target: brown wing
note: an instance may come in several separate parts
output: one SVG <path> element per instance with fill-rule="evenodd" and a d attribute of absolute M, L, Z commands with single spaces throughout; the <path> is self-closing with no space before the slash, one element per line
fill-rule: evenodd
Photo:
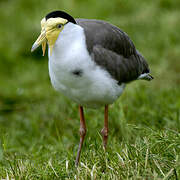
<path fill-rule="evenodd" d="M 111 75 L 114 78 L 120 83 L 124 82 L 128 82 L 137 79 L 141 74 L 145 73 L 149 73 L 149 69 L 148 65 L 146 61 L 143 57 L 136 49 L 133 43 L 128 36 L 128 35 L 121 30 L 117 27 L 103 21 L 95 20 L 80 19 L 76 19 L 77 24 L 83 27 L 86 36 L 86 40 L 87 48 L 94 61 L 100 66 L 108 71 Z"/>

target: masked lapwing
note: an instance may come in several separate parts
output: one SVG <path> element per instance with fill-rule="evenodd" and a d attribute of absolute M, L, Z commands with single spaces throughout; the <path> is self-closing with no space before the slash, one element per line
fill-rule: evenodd
<path fill-rule="evenodd" d="M 127 83 L 136 80 L 143 79 L 148 81 L 154 79 L 151 75 L 147 62 L 135 47 L 133 43 L 126 33 L 117 27 L 104 21 L 89 19 L 75 19 L 64 11 L 53 11 L 45 16 L 41 21 L 41 34 L 33 45 L 31 51 L 34 51 L 38 46 L 42 45 L 43 54 L 44 56 L 47 42 L 48 46 L 49 68 L 49 73 L 52 85 L 56 89 L 79 105 L 80 121 L 80 141 L 76 161 L 76 165 L 78 165 L 81 151 L 85 135 L 86 135 L 86 125 L 83 111 L 83 107 L 96 108 L 103 106 L 105 107 L 104 118 L 104 126 L 101 132 L 103 139 L 103 145 L 106 150 L 108 135 L 108 105 L 113 103 L 122 93 Z"/>

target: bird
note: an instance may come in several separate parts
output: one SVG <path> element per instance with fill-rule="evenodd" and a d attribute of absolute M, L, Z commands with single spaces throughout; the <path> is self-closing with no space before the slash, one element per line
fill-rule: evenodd
<path fill-rule="evenodd" d="M 41 21 L 41 33 L 32 46 L 31 53 L 41 45 L 44 57 L 46 49 L 46 44 L 48 44 L 48 62 L 49 74 L 52 86 L 58 91 L 73 101 L 78 104 L 80 119 L 80 140 L 75 165 L 78 166 L 80 160 L 80 156 L 86 133 L 86 126 L 84 112 L 84 108 L 92 108 L 96 109 L 100 107 L 104 107 L 104 126 L 101 131 L 103 144 L 103 147 L 106 151 L 107 145 L 109 128 L 108 127 L 108 110 L 110 104 L 114 103 L 122 94 L 127 84 L 135 80 L 145 80 L 149 81 L 153 79 L 153 77 L 150 73 L 149 65 L 145 59 L 137 49 L 132 41 L 126 33 L 116 26 L 102 20 L 90 19 L 74 18 L 69 14 L 60 10 L 49 12 Z"/>

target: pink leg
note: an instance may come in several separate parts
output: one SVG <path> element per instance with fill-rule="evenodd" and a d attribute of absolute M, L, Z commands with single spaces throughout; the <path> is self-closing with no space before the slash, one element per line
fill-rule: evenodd
<path fill-rule="evenodd" d="M 79 106 L 80 120 L 80 141 L 78 151 L 76 158 L 76 162 L 75 163 L 77 167 L 79 162 L 79 161 L 82 147 L 86 133 L 86 127 L 84 115 L 83 108 L 82 106 Z"/>
<path fill-rule="evenodd" d="M 105 105 L 104 118 L 104 127 L 101 131 L 101 132 L 103 139 L 103 144 L 105 150 L 107 146 L 108 134 L 108 105 Z"/>

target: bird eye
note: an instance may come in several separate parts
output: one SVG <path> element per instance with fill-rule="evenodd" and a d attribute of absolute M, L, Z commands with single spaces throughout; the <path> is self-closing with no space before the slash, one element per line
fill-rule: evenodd
<path fill-rule="evenodd" d="M 62 24 L 58 24 L 57 27 L 58 28 L 60 29 L 62 26 Z"/>

